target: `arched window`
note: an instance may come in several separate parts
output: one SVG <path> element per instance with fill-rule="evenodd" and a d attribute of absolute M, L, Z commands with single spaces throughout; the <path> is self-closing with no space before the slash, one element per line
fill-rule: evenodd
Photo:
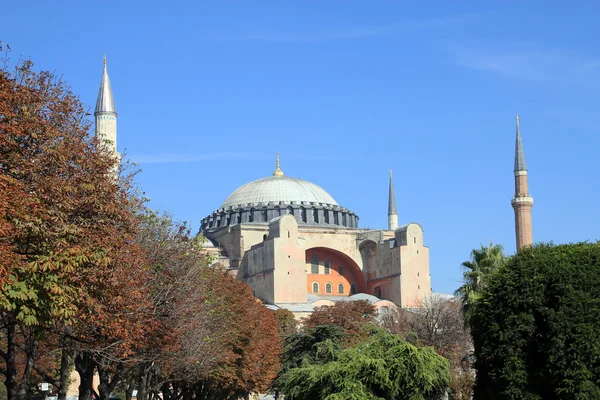
<path fill-rule="evenodd" d="M 319 284 L 316 282 L 314 282 L 312 286 L 313 292 L 314 293 L 319 293 Z"/>
<path fill-rule="evenodd" d="M 307 222 L 307 216 L 306 209 L 303 207 L 301 207 L 301 221 L 305 223 Z"/>
<path fill-rule="evenodd" d="M 261 210 L 261 222 L 265 222 L 268 221 L 267 213 L 267 209 L 265 208 Z"/>
<path fill-rule="evenodd" d="M 250 210 L 249 217 L 249 221 L 247 222 L 254 222 L 254 210 L 252 207 Z"/>
<path fill-rule="evenodd" d="M 315 254 L 313 254 L 311 258 L 311 273 L 314 274 L 318 274 L 319 272 L 319 263 L 318 256 Z"/>
<path fill-rule="evenodd" d="M 343 276 L 344 275 L 343 268 L 344 267 L 340 266 L 339 265 L 338 270 L 339 275 Z"/>
<path fill-rule="evenodd" d="M 289 205 L 286 209 L 287 214 L 293 215 L 293 208 L 290 206 Z"/>
<path fill-rule="evenodd" d="M 327 283 L 326 286 L 326 292 L 327 294 L 331 294 L 332 292 L 332 285 L 331 283 Z"/>
<path fill-rule="evenodd" d="M 344 286 L 343 284 L 339 284 L 338 287 L 338 293 L 340 294 L 344 294 Z"/>
<path fill-rule="evenodd" d="M 319 223 L 318 210 L 315 208 L 312 209 L 313 221 L 315 223 Z"/>
<path fill-rule="evenodd" d="M 357 294 L 357 284 L 355 283 L 351 283 L 350 294 L 352 295 Z"/>
<path fill-rule="evenodd" d="M 326 208 L 324 211 L 324 222 L 325 224 L 329 224 L 330 223 L 329 216 L 329 212 Z"/>
<path fill-rule="evenodd" d="M 330 263 L 328 259 L 324 260 L 324 274 L 330 274 Z"/>

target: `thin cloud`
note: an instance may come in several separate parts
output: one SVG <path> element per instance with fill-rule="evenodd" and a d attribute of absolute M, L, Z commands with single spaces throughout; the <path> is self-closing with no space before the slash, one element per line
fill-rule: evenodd
<path fill-rule="evenodd" d="M 236 36 L 232 38 L 233 40 L 248 41 L 258 41 L 280 43 L 300 43 L 323 42 L 350 40 L 393 35 L 399 34 L 416 30 L 431 29 L 437 29 L 466 22 L 466 20 L 471 20 L 476 17 L 473 15 L 462 15 L 458 16 L 451 16 L 412 21 L 401 21 L 396 23 L 372 26 L 365 26 L 351 27 L 343 29 L 319 31 L 320 32 L 281 32 L 253 33 Z"/>
<path fill-rule="evenodd" d="M 509 78 L 515 78 L 559 86 L 566 85 L 588 86 L 592 85 L 596 86 L 599 82 L 597 77 L 600 70 L 600 59 L 589 57 L 568 50 L 546 49 L 541 46 L 526 45 L 499 46 L 492 44 L 478 45 L 469 45 L 453 43 L 448 48 L 456 64 L 468 68 L 497 74 Z"/>
<path fill-rule="evenodd" d="M 223 152 L 221 153 L 191 154 L 173 153 L 152 154 L 141 155 L 132 155 L 130 159 L 139 164 L 155 164 L 178 163 L 194 163 L 210 161 L 245 161 L 268 160 L 275 161 L 275 154 L 232 152 Z M 330 160 L 342 157 L 319 155 L 291 154 L 293 155 L 282 155 L 282 158 L 288 160 L 295 159 Z"/>
<path fill-rule="evenodd" d="M 222 161 L 245 160 L 254 160 L 267 158 L 264 154 L 250 153 L 240 153 L 232 152 L 230 153 L 221 153 L 195 154 L 168 153 L 149 155 L 132 155 L 131 159 L 140 164 L 150 164 L 173 163 L 190 163 L 208 161 Z"/>

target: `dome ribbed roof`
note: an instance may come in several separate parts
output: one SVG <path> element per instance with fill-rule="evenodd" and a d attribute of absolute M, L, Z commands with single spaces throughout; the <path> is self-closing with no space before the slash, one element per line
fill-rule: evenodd
<path fill-rule="evenodd" d="M 319 186 L 304 180 L 283 176 L 271 176 L 254 181 L 241 186 L 237 189 L 226 199 L 221 208 L 244 206 L 248 204 L 266 203 L 270 202 L 277 203 L 281 202 L 288 203 L 294 202 L 298 203 L 303 202 L 307 202 L 322 203 L 330 205 L 338 205 L 331 195 Z"/>

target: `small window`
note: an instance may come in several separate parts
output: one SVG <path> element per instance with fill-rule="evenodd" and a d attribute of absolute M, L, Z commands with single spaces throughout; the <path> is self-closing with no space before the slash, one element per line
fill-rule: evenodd
<path fill-rule="evenodd" d="M 338 293 L 340 294 L 344 294 L 344 286 L 343 284 L 339 284 L 338 287 Z"/>
<path fill-rule="evenodd" d="M 318 256 L 315 254 L 313 254 L 311 258 L 311 273 L 314 274 L 318 274 L 319 272 L 319 263 Z"/>
<path fill-rule="evenodd" d="M 416 238 L 415 236 L 413 239 L 415 244 L 416 242 L 417 244 Z"/>
<path fill-rule="evenodd" d="M 357 287 L 356 283 L 352 283 L 351 286 L 350 290 L 350 294 L 353 295 L 357 293 Z"/>
<path fill-rule="evenodd" d="M 418 289 L 420 289 L 420 285 L 418 285 Z"/>
<path fill-rule="evenodd" d="M 324 260 L 324 274 L 330 274 L 330 265 L 329 260 L 325 259 L 327 260 Z"/>
<path fill-rule="evenodd" d="M 316 281 L 314 284 L 313 282 L 313 293 L 319 293 L 319 285 Z"/>
<path fill-rule="evenodd" d="M 343 271 L 343 267 L 341 266 L 339 266 L 338 269 L 339 275 L 343 276 L 344 275 Z"/>
<path fill-rule="evenodd" d="M 327 294 L 331 294 L 332 292 L 332 285 L 331 283 L 327 283 L 326 286 L 326 292 Z"/>

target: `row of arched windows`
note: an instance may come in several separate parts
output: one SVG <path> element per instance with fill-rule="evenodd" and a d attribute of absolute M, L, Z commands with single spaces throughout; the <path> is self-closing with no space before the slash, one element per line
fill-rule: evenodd
<path fill-rule="evenodd" d="M 313 292 L 314 293 L 319 293 L 320 289 L 319 283 L 318 282 L 314 282 L 312 286 Z M 328 294 L 332 294 L 332 288 L 333 288 L 331 283 L 326 283 L 325 288 L 325 293 Z M 345 289 L 344 285 L 340 283 L 338 286 L 338 294 L 344 294 L 345 290 Z"/>
<path fill-rule="evenodd" d="M 317 255 L 313 254 L 311 257 L 311 274 L 319 274 L 319 260 Z M 330 261 L 326 258 L 323 263 L 324 267 L 324 274 L 330 274 L 331 272 L 331 268 Z M 342 266 L 338 266 L 338 271 L 339 275 L 344 275 Z"/>

